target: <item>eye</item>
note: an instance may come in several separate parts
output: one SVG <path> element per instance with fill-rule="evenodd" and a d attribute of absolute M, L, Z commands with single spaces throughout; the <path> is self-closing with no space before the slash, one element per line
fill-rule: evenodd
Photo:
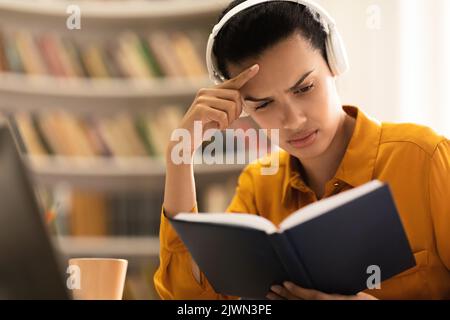
<path fill-rule="evenodd" d="M 255 110 L 263 109 L 267 107 L 270 103 L 270 101 L 268 102 L 266 102 L 261 105 L 260 105 L 256 107 L 255 106 Z"/>
<path fill-rule="evenodd" d="M 293 93 L 297 95 L 298 94 L 302 94 L 306 93 L 310 91 L 314 88 L 314 84 L 312 84 L 302 88 L 298 88 L 293 91 Z"/>

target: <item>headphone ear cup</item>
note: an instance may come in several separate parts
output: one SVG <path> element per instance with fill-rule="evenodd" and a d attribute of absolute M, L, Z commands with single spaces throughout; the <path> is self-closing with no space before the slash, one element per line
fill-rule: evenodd
<path fill-rule="evenodd" d="M 334 76 L 338 76 L 343 74 L 349 69 L 349 65 L 347 53 L 342 39 L 339 33 L 334 26 L 330 27 L 328 36 L 326 42 L 326 47 L 328 62 L 331 70 Z"/>

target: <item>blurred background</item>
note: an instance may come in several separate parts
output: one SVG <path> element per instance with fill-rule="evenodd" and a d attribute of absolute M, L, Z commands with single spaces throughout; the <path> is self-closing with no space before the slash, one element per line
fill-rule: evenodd
<path fill-rule="evenodd" d="M 340 79 L 341 96 L 344 103 L 356 104 L 372 116 L 382 121 L 395 122 L 413 122 L 429 126 L 450 137 L 450 60 L 450 0 L 384 0 L 376 1 L 362 0 L 358 1 L 346 0 L 320 0 L 335 18 L 347 45 L 351 67 L 351 71 Z"/>
<path fill-rule="evenodd" d="M 212 85 L 207 75 L 204 56 L 208 36 L 220 13 L 230 0 L 93 0 L 75 1 L 53 0 L 0 0 L 0 112 L 7 117 L 22 140 L 27 163 L 32 173 L 50 229 L 62 254 L 66 257 L 120 257 L 130 260 L 124 299 L 158 299 L 153 287 L 152 276 L 158 265 L 159 240 L 158 233 L 164 184 L 164 149 L 171 132 L 190 105 L 198 89 Z M 338 81 L 343 103 L 356 105 L 373 117 L 387 122 L 413 122 L 426 125 L 450 137 L 450 0 L 320 0 L 321 4 L 334 16 L 348 49 L 351 70 Z M 195 166 L 200 211 L 217 212 L 225 210 L 234 192 L 236 180 L 243 165 L 212 165 L 199 164 Z M 245 129 L 254 125 L 248 120 L 242 120 L 234 126 Z M 267 151 L 259 145 L 262 154 Z"/>

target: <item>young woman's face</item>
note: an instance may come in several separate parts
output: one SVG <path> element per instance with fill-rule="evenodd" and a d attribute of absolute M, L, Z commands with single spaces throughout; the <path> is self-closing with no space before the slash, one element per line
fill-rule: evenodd
<path fill-rule="evenodd" d="M 336 133 L 343 113 L 336 89 L 335 80 L 326 62 L 321 55 L 319 50 L 314 50 L 302 36 L 295 34 L 264 52 L 260 57 L 247 61 L 242 65 L 228 65 L 231 78 L 237 75 L 246 67 L 258 63 L 260 67 L 259 73 L 240 90 L 245 102 L 245 110 L 262 129 L 279 129 L 279 146 L 299 159 L 314 158 L 319 156 L 328 148 Z"/>

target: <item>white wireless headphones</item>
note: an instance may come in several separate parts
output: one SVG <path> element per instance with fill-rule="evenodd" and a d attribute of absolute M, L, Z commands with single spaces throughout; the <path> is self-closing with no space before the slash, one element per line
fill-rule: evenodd
<path fill-rule="evenodd" d="M 341 37 L 336 27 L 334 19 L 319 5 L 310 0 L 247 0 L 230 10 L 213 29 L 208 41 L 206 53 L 206 61 L 210 79 L 216 84 L 220 84 L 226 80 L 224 76 L 219 72 L 217 64 L 217 60 L 213 53 L 213 46 L 217 35 L 227 22 L 238 13 L 251 7 L 265 2 L 282 1 L 291 2 L 303 5 L 319 15 L 320 21 L 327 35 L 326 44 L 326 52 L 329 65 L 334 76 L 338 76 L 344 73 L 348 70 L 349 66 L 346 50 Z"/>

